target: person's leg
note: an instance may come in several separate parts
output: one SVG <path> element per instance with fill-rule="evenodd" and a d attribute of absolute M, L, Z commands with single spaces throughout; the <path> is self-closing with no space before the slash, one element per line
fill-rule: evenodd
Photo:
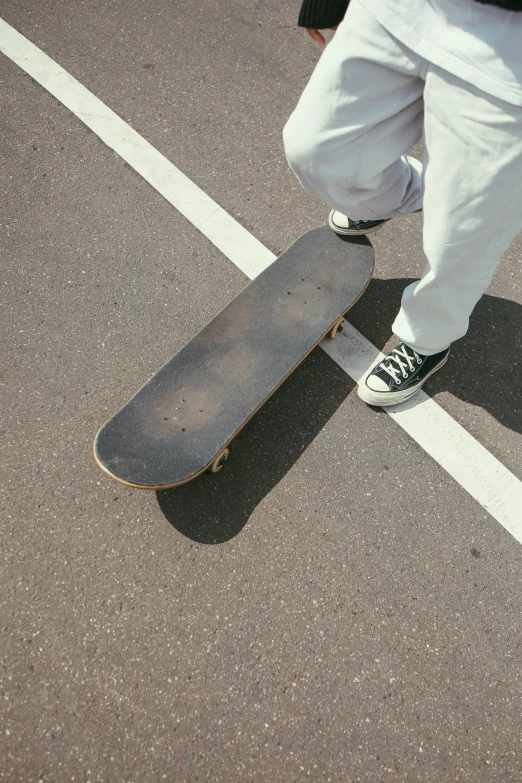
<path fill-rule="evenodd" d="M 403 295 L 401 309 L 392 328 L 402 343 L 360 381 L 358 393 L 363 400 L 374 405 L 392 405 L 409 399 L 433 373 L 446 363 L 450 344 L 466 333 L 471 312 L 487 288 L 502 254 L 522 228 L 522 109 L 493 98 L 435 66 L 430 66 L 426 76 L 425 99 L 424 247 L 427 263 L 421 280 L 407 287 Z"/>
<path fill-rule="evenodd" d="M 425 101 L 425 145 L 424 230 L 424 247 L 427 263 L 421 280 L 407 287 L 403 296 L 401 309 L 393 325 L 393 330 L 400 340 L 424 355 L 439 353 L 466 333 L 471 312 L 488 287 L 501 255 L 522 228 L 522 109 L 493 98 L 435 66 L 430 66 L 426 78 Z"/>
<path fill-rule="evenodd" d="M 421 163 L 405 154 L 422 136 L 425 61 L 395 39 L 367 12 L 358 0 L 352 0 L 345 18 L 327 47 L 284 130 L 285 151 L 290 166 L 306 190 L 333 208 L 356 220 L 380 220 L 415 211 L 422 207 Z"/>

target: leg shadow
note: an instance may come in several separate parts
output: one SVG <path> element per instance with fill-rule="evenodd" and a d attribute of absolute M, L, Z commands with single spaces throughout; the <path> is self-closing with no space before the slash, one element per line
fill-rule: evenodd
<path fill-rule="evenodd" d="M 471 317 L 469 330 L 466 336 L 453 344 L 450 359 L 444 369 L 429 379 L 424 388 L 430 396 L 442 391 L 449 392 L 465 402 L 484 409 L 503 425 L 515 432 L 522 433 L 522 396 L 520 389 L 522 374 L 522 305 L 516 302 L 485 294 L 478 303 Z M 382 349 L 390 337 L 391 326 L 399 309 L 402 292 L 413 280 L 403 279 L 373 280 L 368 292 L 353 309 L 350 314 L 350 320 L 369 340 Z"/>

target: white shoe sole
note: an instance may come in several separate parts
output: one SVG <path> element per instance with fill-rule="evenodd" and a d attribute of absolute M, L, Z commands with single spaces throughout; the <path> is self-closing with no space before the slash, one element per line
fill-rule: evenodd
<path fill-rule="evenodd" d="M 360 230 L 344 228 L 337 226 L 332 220 L 332 213 L 330 213 L 328 222 L 330 227 L 336 233 L 340 235 L 351 235 L 349 236 L 365 235 L 373 233 L 381 228 L 389 220 L 386 220 L 382 223 L 365 230 Z"/>
<path fill-rule="evenodd" d="M 388 392 L 379 392 L 373 391 L 366 386 L 366 380 L 373 369 L 368 372 L 361 381 L 358 387 L 358 396 L 365 402 L 370 405 L 381 407 L 385 407 L 402 403 L 414 396 L 421 388 L 426 381 L 437 371 L 442 368 L 450 356 L 449 352 L 444 359 L 435 367 L 431 371 L 421 382 L 411 387 L 404 391 Z"/>

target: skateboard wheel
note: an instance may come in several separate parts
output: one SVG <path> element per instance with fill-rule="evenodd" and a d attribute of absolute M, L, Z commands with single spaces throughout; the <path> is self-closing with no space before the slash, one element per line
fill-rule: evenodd
<path fill-rule="evenodd" d="M 228 458 L 229 454 L 228 448 L 225 448 L 219 453 L 209 467 L 207 472 L 213 473 L 217 473 L 223 468 L 224 464 Z"/>
<path fill-rule="evenodd" d="M 337 320 L 331 329 L 329 333 L 329 339 L 335 339 L 343 330 L 345 322 L 343 317 Z"/>

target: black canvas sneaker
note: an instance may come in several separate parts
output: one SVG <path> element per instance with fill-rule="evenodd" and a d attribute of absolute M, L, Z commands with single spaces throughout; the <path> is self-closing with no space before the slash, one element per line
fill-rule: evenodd
<path fill-rule="evenodd" d="M 450 349 L 428 356 L 416 352 L 401 342 L 397 347 L 393 350 L 360 381 L 358 389 L 358 396 L 369 404 L 377 406 L 387 406 L 401 403 L 413 396 L 430 376 L 444 365 L 449 357 Z"/>
<path fill-rule="evenodd" d="M 329 216 L 329 226 L 337 233 L 343 235 L 355 235 L 372 233 L 380 228 L 385 223 L 390 219 L 374 220 L 365 220 L 355 221 L 338 211 L 332 210 Z"/>

